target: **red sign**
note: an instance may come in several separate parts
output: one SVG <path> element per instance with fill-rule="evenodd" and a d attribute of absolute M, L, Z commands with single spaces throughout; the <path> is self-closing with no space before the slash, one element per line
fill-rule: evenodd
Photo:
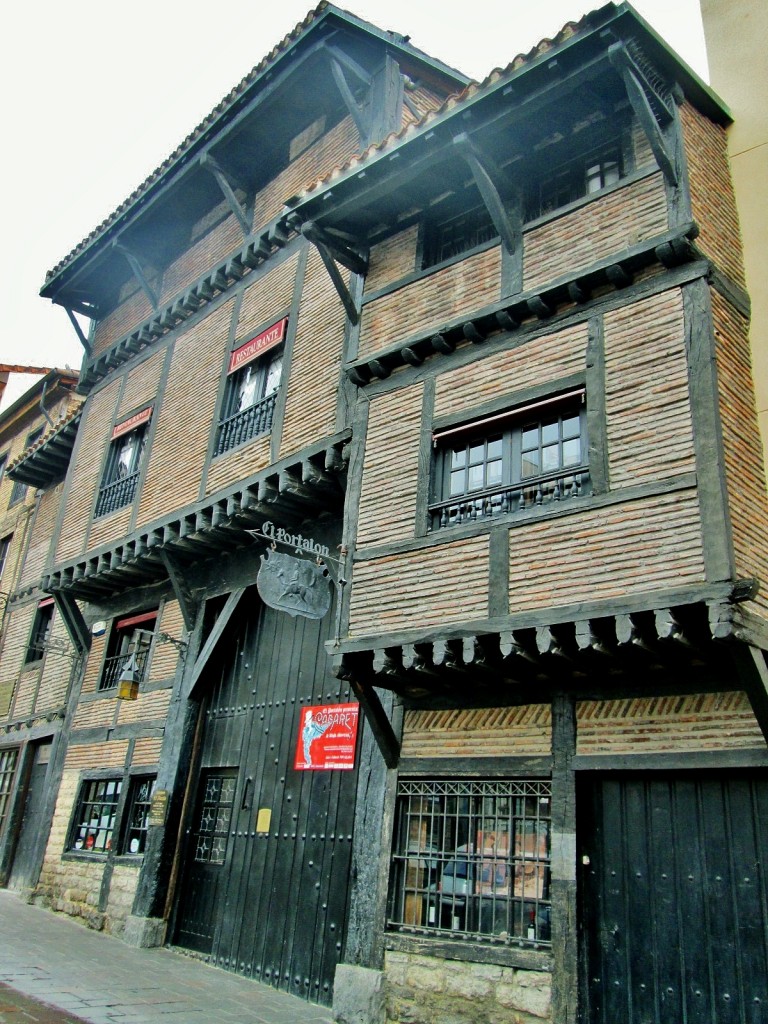
<path fill-rule="evenodd" d="M 228 374 L 232 373 L 283 341 L 288 318 L 284 318 L 273 325 L 232 352 L 229 363 Z"/>
<path fill-rule="evenodd" d="M 154 407 L 150 406 L 135 414 L 113 428 L 111 438 L 114 439 L 135 429 L 149 420 Z"/>
<path fill-rule="evenodd" d="M 298 770 L 351 770 L 354 766 L 359 710 L 357 703 L 315 706 L 301 709 L 294 768 Z"/>

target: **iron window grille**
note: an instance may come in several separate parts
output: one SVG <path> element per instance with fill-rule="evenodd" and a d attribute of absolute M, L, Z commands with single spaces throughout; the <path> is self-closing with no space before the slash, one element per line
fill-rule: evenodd
<path fill-rule="evenodd" d="M 68 845 L 69 850 L 105 855 L 111 851 L 117 811 L 122 784 L 121 778 L 106 778 L 83 781 L 77 803 Z"/>
<path fill-rule="evenodd" d="M 448 937 L 501 945 L 548 946 L 551 938 L 550 859 L 551 786 L 548 780 L 400 780 L 398 791 L 387 928 L 394 931 Z"/>
<path fill-rule="evenodd" d="M 47 598 L 39 603 L 36 610 L 25 658 L 25 664 L 35 663 L 43 659 L 45 654 L 46 648 L 50 635 L 54 609 L 54 603 L 53 598 Z"/>
<path fill-rule="evenodd" d="M 5 823 L 7 818 L 18 759 L 18 748 L 0 749 L 0 836 L 2 836 Z"/>
<path fill-rule="evenodd" d="M 429 507 L 430 528 L 434 530 L 469 522 L 487 519 L 570 500 L 586 493 L 589 484 L 584 391 L 580 390 L 434 434 L 435 464 L 433 500 Z"/>
<path fill-rule="evenodd" d="M 99 491 L 94 515 L 98 518 L 131 504 L 134 499 L 140 474 L 142 458 L 145 449 L 149 422 L 148 421 L 114 439 L 110 445 L 104 474 Z"/>
<path fill-rule="evenodd" d="M 113 623 L 107 647 L 107 651 L 103 668 L 99 682 L 99 690 L 108 690 L 116 687 L 122 673 L 127 669 L 133 671 L 135 682 L 140 682 L 146 677 L 151 647 L 157 620 L 157 609 L 117 620 Z"/>
<path fill-rule="evenodd" d="M 271 430 L 277 396 L 282 374 L 283 356 L 282 347 L 266 354 L 261 358 L 242 367 L 228 376 L 214 455 L 221 455 L 239 445 Z"/>
<path fill-rule="evenodd" d="M 14 480 L 9 501 L 9 507 L 23 501 L 27 493 L 28 487 L 24 482 Z M 26 438 L 24 448 L 25 451 L 35 444 L 43 434 L 43 428 L 38 428 L 30 433 Z"/>
<path fill-rule="evenodd" d="M 455 206 L 442 212 L 434 211 L 425 222 L 423 231 L 422 270 L 435 266 L 453 257 L 470 251 L 496 238 L 498 233 L 484 204 L 480 203 L 471 208 L 461 210 L 457 212 Z"/>
<path fill-rule="evenodd" d="M 121 852 L 125 854 L 143 854 L 146 847 L 151 802 L 155 787 L 156 779 L 154 775 L 136 776 L 131 778 L 127 804 L 126 824 L 124 837 L 121 846 Z"/>

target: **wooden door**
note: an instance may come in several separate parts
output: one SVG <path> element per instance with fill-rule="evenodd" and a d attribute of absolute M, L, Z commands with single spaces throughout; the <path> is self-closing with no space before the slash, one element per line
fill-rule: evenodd
<path fill-rule="evenodd" d="M 349 701 L 348 691 L 332 675 L 324 644 L 333 619 L 331 613 L 319 622 L 267 609 L 248 593 L 243 600 L 247 611 L 219 645 L 215 678 L 210 679 L 203 709 L 204 723 L 194 809 L 189 826 L 174 929 L 174 943 L 205 953 L 216 964 L 318 1002 L 330 1004 L 335 966 L 340 958 L 345 933 L 357 770 L 301 771 L 293 768 L 301 708 Z"/>
<path fill-rule="evenodd" d="M 34 744 L 31 767 L 24 799 L 24 809 L 7 888 L 19 891 L 32 888 L 36 885 L 42 865 L 43 843 L 41 817 L 46 795 L 46 780 L 52 746 L 50 739 Z"/>
<path fill-rule="evenodd" d="M 759 1024 L 768 1021 L 768 779 L 753 776 L 692 774 L 671 776 L 653 774 L 588 778 L 580 791 L 581 914 L 584 1017 L 591 1024 Z"/>

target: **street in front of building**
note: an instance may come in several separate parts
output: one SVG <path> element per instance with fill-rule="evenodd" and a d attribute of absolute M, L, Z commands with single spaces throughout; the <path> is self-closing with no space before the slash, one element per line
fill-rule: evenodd
<path fill-rule="evenodd" d="M 215 1020 L 221 1024 L 330 1024 L 331 1016 L 328 1010 L 167 949 L 134 949 L 117 939 L 81 925 L 66 917 L 29 905 L 7 890 L 0 893 L 0 1024 L 20 1024 L 23 1020 L 50 1024 L 78 1024 L 81 1020 L 95 1024 L 160 1024 L 164 1021 L 185 1024 Z"/>

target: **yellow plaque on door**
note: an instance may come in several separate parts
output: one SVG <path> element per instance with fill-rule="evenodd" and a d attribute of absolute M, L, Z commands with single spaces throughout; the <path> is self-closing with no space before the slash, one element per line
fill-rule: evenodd
<path fill-rule="evenodd" d="M 272 811 L 268 808 L 260 808 L 257 813 L 256 826 L 257 833 L 268 833 L 270 829 Z"/>

